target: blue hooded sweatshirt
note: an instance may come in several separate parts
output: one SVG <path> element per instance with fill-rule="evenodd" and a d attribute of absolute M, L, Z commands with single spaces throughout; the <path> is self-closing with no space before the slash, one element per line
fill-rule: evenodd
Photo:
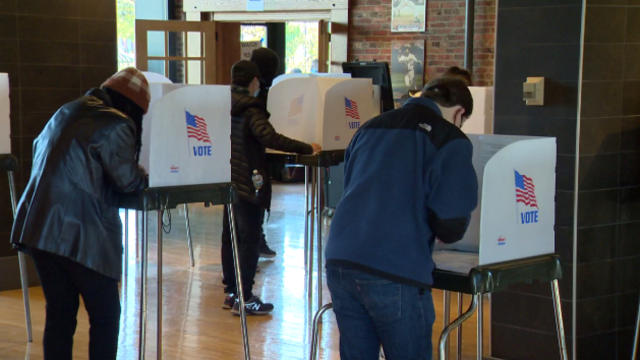
<path fill-rule="evenodd" d="M 435 236 L 446 243 L 461 240 L 468 225 L 471 213 L 477 204 L 477 179 L 472 163 L 472 145 L 464 133 L 442 117 L 440 110 L 432 100 L 425 98 L 412 98 L 401 108 L 386 112 L 366 122 L 353 137 L 345 153 L 344 192 L 333 217 L 326 249 L 327 266 L 338 266 L 354 268 L 399 282 L 425 287 L 433 284 L 432 274 L 434 267 L 432 252 Z"/>

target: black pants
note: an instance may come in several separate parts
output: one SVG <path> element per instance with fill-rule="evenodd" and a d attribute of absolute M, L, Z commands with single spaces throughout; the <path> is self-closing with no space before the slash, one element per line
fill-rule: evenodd
<path fill-rule="evenodd" d="M 76 319 L 79 306 L 79 295 L 82 296 L 89 318 L 90 326 L 89 335 L 89 354 L 91 360 L 104 359 L 116 359 L 118 341 L 120 306 L 117 280 L 103 275 L 69 259 L 54 254 L 33 249 L 31 254 L 40 278 L 46 301 L 46 319 L 43 343 L 45 360 L 72 360 L 73 338 L 77 323 Z"/>
<path fill-rule="evenodd" d="M 259 255 L 259 248 L 261 236 L 261 223 L 264 213 L 264 209 L 258 205 L 239 199 L 233 206 L 236 225 L 238 248 L 238 253 L 242 275 L 242 281 L 244 296 L 247 300 L 253 295 L 252 291 Z M 225 292 L 230 293 L 237 293 L 229 224 L 227 207 L 225 204 L 223 224 L 221 255 L 225 288 Z"/>

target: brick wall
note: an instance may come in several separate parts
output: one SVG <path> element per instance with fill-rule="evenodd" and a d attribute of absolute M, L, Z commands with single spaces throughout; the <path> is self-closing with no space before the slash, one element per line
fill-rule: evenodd
<path fill-rule="evenodd" d="M 391 12 L 391 0 L 350 0 L 349 25 L 349 60 L 369 61 L 374 60 L 391 62 L 391 53 L 392 41 L 406 41 L 425 40 L 425 81 L 439 75 L 449 66 L 464 66 L 465 0 L 427 0 L 427 31 L 423 33 L 394 33 L 390 32 Z M 493 84 L 495 21 L 495 8 L 496 0 L 477 0 L 475 12 L 474 56 L 473 80 L 475 85 L 489 86 Z"/>

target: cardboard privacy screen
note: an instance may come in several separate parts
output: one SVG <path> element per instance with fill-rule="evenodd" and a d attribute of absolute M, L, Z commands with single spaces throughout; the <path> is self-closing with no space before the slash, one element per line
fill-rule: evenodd
<path fill-rule="evenodd" d="M 269 92 L 267 107 L 271 115 L 270 121 L 278 132 L 295 139 L 309 143 L 315 142 L 321 145 L 323 150 L 340 150 L 346 148 L 354 134 L 362 124 L 371 118 L 379 114 L 379 102 L 374 101 L 373 85 L 371 79 L 351 79 L 343 75 L 338 77 L 322 76 L 310 76 L 290 77 L 278 80 Z"/>
<path fill-rule="evenodd" d="M 0 154 L 7 154 L 11 153 L 10 128 L 10 109 L 9 86 L 9 78 L 7 73 L 0 73 Z"/>
<path fill-rule="evenodd" d="M 440 269 L 464 272 L 475 266 L 546 254 L 554 252 L 555 190 L 556 138 L 500 135 L 469 135 L 473 148 L 473 164 L 478 178 L 479 192 L 478 206 L 473 212 L 468 230 L 461 241 L 451 244 L 436 243 L 434 254 L 436 265 Z"/>
<path fill-rule="evenodd" d="M 152 95 L 150 110 L 143 121 L 143 144 L 141 152 L 141 165 L 148 171 L 150 187 L 157 187 L 220 183 L 230 182 L 230 108 L 231 96 L 229 86 L 213 85 L 186 85 L 150 83 Z"/>

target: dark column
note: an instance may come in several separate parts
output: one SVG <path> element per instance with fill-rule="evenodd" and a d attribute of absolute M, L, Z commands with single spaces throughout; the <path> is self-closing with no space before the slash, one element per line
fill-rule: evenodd
<path fill-rule="evenodd" d="M 286 23 L 267 23 L 267 47 L 275 51 L 278 55 L 281 61 L 279 70 L 278 74 L 284 73 L 285 69 L 285 63 L 286 35 L 285 37 L 286 29 Z"/>
<path fill-rule="evenodd" d="M 580 0 L 554 1 L 553 0 L 499 2 L 495 94 L 495 132 L 501 134 L 543 135 L 557 137 L 556 250 L 561 256 L 564 272 L 561 291 L 568 345 L 575 348 L 575 359 L 617 359 L 630 357 L 634 322 L 640 283 L 640 145 L 640 8 L 624 2 L 590 1 L 584 10 Z M 506 292 L 495 294 L 492 306 L 492 348 L 494 356 L 507 359 L 558 359 L 557 346 L 548 284 L 517 285 Z M 528 108 L 521 100 L 522 83 L 527 76 L 545 76 L 545 106 Z M 584 35 L 580 31 L 585 10 Z M 577 196 L 578 206 L 574 214 L 574 200 Z M 577 185 L 575 170 L 578 161 Z M 572 327 L 575 312 L 575 331 Z"/>
<path fill-rule="evenodd" d="M 19 195 L 30 173 L 33 140 L 56 109 L 61 105 L 81 95 L 92 87 L 98 86 L 117 69 L 116 15 L 115 0 L 79 1 L 58 1 L 34 0 L 28 1 L 10 0 L 3 1 L 0 10 L 0 71 L 9 73 L 10 84 L 12 153 L 19 158 L 19 168 L 15 175 Z M 16 252 L 9 248 L 9 236 L 12 218 L 6 174 L 2 173 L 0 177 L 0 275 L 0 290 L 19 287 L 19 277 Z M 31 279 L 35 279 L 35 272 L 31 271 Z"/>

